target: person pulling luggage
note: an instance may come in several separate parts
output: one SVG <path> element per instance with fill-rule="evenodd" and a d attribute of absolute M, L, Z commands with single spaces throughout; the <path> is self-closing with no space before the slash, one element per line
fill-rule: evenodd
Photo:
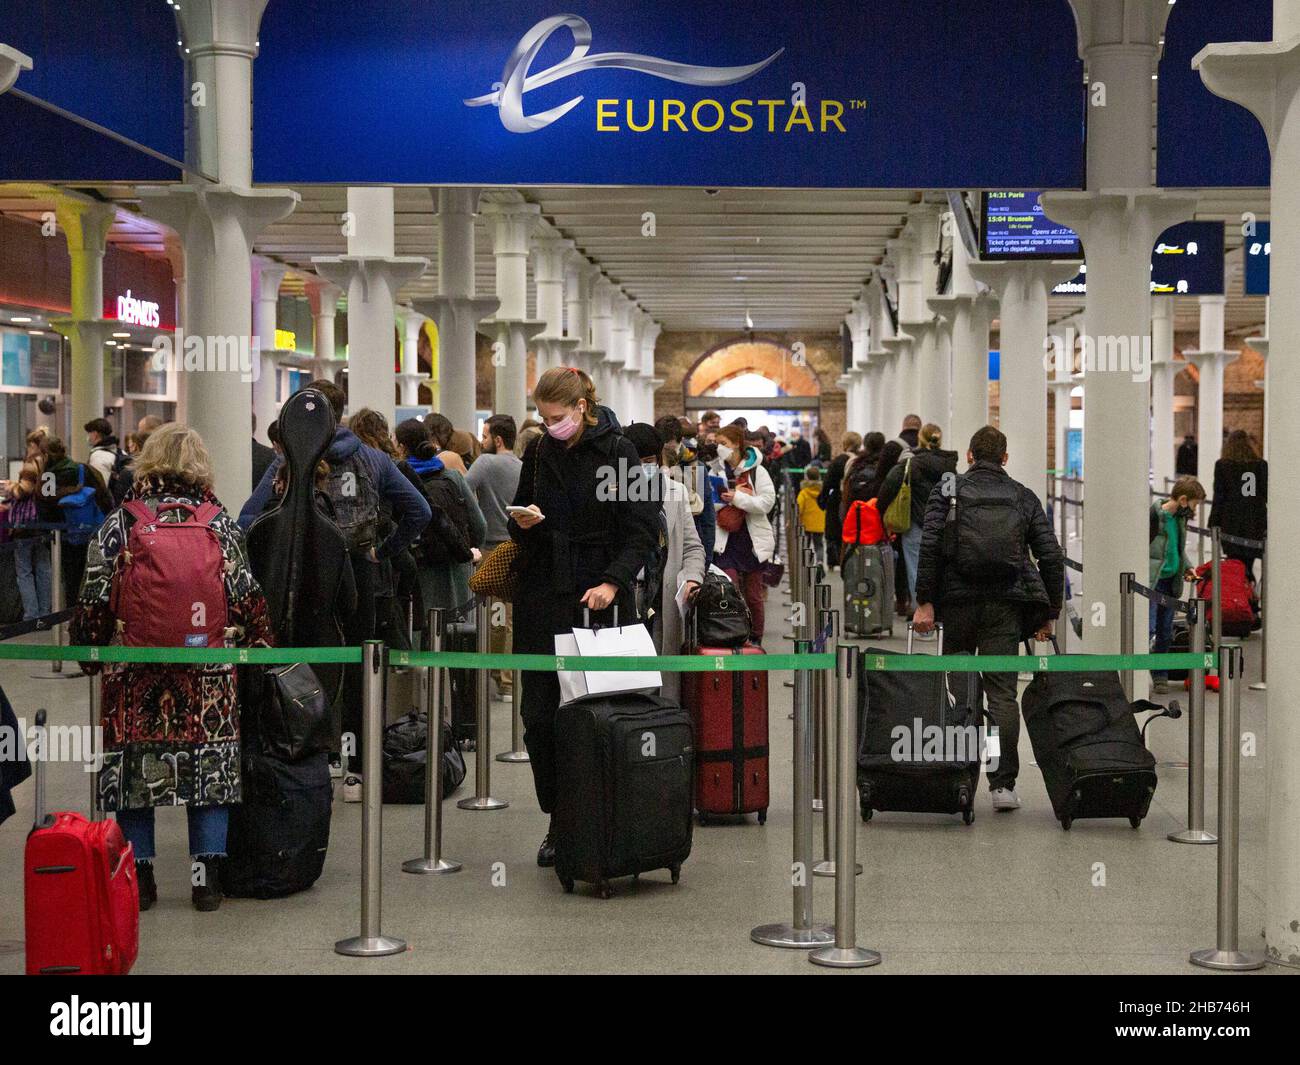
<path fill-rule="evenodd" d="M 1023 639 L 1050 640 L 1062 604 L 1065 556 L 1036 494 L 1006 474 L 1007 439 L 999 429 L 987 425 L 974 433 L 966 456 L 969 467 L 965 474 L 944 476 L 930 494 L 925 512 L 917 571 L 914 625 L 918 632 L 931 632 L 937 619 L 943 621 L 949 654 L 1016 655 Z M 1000 750 L 998 766 L 987 775 L 994 811 L 1015 810 L 1021 805 L 1015 789 L 1018 767 L 1019 712 L 1016 672 L 983 673 L 989 713 L 999 730 Z"/>

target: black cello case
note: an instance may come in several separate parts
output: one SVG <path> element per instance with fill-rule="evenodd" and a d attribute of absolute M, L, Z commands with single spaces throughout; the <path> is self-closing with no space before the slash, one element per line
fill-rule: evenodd
<path fill-rule="evenodd" d="M 330 405 L 322 393 L 308 388 L 292 396 L 282 408 L 277 425 L 289 473 L 285 495 L 253 522 L 246 536 L 250 566 L 265 595 L 273 628 L 281 646 L 338 646 L 344 642 L 339 618 L 355 607 L 355 589 L 344 537 L 316 498 L 314 472 L 334 436 L 335 420 Z M 243 759 L 244 802 L 231 808 L 226 860 L 223 866 L 223 887 L 228 896 L 270 898 L 305 890 L 320 876 L 328 845 L 332 795 L 327 753 L 322 749 L 290 764 L 264 752 L 257 740 L 257 701 L 265 686 L 259 667 L 241 667 L 241 719 L 244 726 Z M 314 667 L 330 701 L 335 703 L 343 675 L 337 664 Z M 337 720 L 332 725 L 333 742 L 337 743 Z"/>

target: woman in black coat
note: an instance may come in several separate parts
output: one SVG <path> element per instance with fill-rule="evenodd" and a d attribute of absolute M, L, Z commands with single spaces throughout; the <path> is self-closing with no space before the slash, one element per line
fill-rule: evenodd
<path fill-rule="evenodd" d="M 545 371 L 532 393 L 546 432 L 525 450 L 514 506 L 532 509 L 533 513 L 512 515 L 507 528 L 521 550 L 515 599 L 513 649 L 515 653 L 555 654 L 554 636 L 582 626 L 584 608 L 603 621 L 613 620 L 608 608 L 616 606 L 622 622 L 635 620 L 634 581 L 643 566 L 653 563 L 658 550 L 661 500 L 641 499 L 624 489 L 643 484 L 637 447 L 623 437 L 612 411 L 599 405 L 592 380 L 580 370 L 563 367 Z M 553 812 L 556 786 L 554 720 L 561 696 L 555 672 L 524 671 L 521 711 L 539 805 L 544 812 Z M 538 852 L 538 865 L 554 865 L 553 839 L 549 831 Z"/>
<path fill-rule="evenodd" d="M 1263 541 L 1267 534 L 1268 463 L 1259 456 L 1246 432 L 1237 430 L 1230 433 L 1215 464 L 1211 512 L 1208 521 L 1210 527 L 1219 527 L 1222 533 L 1246 539 Z M 1254 562 L 1263 554 L 1260 550 L 1225 542 L 1223 546 L 1224 557 L 1242 560 L 1252 578 Z"/>

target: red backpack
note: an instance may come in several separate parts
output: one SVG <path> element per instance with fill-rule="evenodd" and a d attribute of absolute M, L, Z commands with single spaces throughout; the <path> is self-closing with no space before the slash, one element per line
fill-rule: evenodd
<path fill-rule="evenodd" d="M 1221 631 L 1223 635 L 1243 639 L 1251 633 L 1255 619 L 1253 590 L 1249 582 L 1244 563 L 1237 559 L 1224 558 L 1221 562 L 1221 586 L 1220 595 L 1222 612 Z M 1212 563 L 1204 563 L 1195 570 L 1198 580 L 1198 596 L 1209 601 L 1213 594 Z M 1212 621 L 1212 611 L 1207 611 L 1207 620 Z"/>
<path fill-rule="evenodd" d="M 125 547 L 118 557 L 110 600 L 124 645 L 166 647 L 223 647 L 228 614 L 221 543 L 210 523 L 221 513 L 218 505 L 207 501 L 198 506 L 183 502 L 163 503 L 156 514 L 140 500 L 126 502 L 122 507 L 134 518 Z M 159 520 L 165 511 L 185 511 L 189 516 L 180 522 Z"/>
<path fill-rule="evenodd" d="M 887 539 L 883 522 L 877 506 L 877 502 L 874 498 L 868 501 L 855 500 L 849 507 L 842 525 L 842 539 L 844 543 L 862 545 L 875 544 Z"/>

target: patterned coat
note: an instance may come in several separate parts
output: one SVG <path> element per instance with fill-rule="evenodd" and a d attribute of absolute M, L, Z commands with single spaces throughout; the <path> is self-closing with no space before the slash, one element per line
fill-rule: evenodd
<path fill-rule="evenodd" d="M 102 688 L 103 762 L 98 781 L 101 808 L 110 811 L 174 805 L 214 806 L 241 802 L 240 735 L 235 668 L 230 665 L 193 666 L 83 663 L 87 673 L 103 669 Z M 126 544 L 132 517 L 121 507 L 110 514 L 90 544 L 84 579 L 70 629 L 75 644 L 105 645 L 116 642 L 116 620 L 110 605 L 115 560 Z M 211 524 L 223 548 L 230 637 L 237 647 L 273 641 L 265 598 L 248 565 L 242 531 L 224 509 Z M 182 483 L 151 480 L 135 484 L 128 496 L 155 508 L 162 502 L 218 502 L 212 494 Z"/>

